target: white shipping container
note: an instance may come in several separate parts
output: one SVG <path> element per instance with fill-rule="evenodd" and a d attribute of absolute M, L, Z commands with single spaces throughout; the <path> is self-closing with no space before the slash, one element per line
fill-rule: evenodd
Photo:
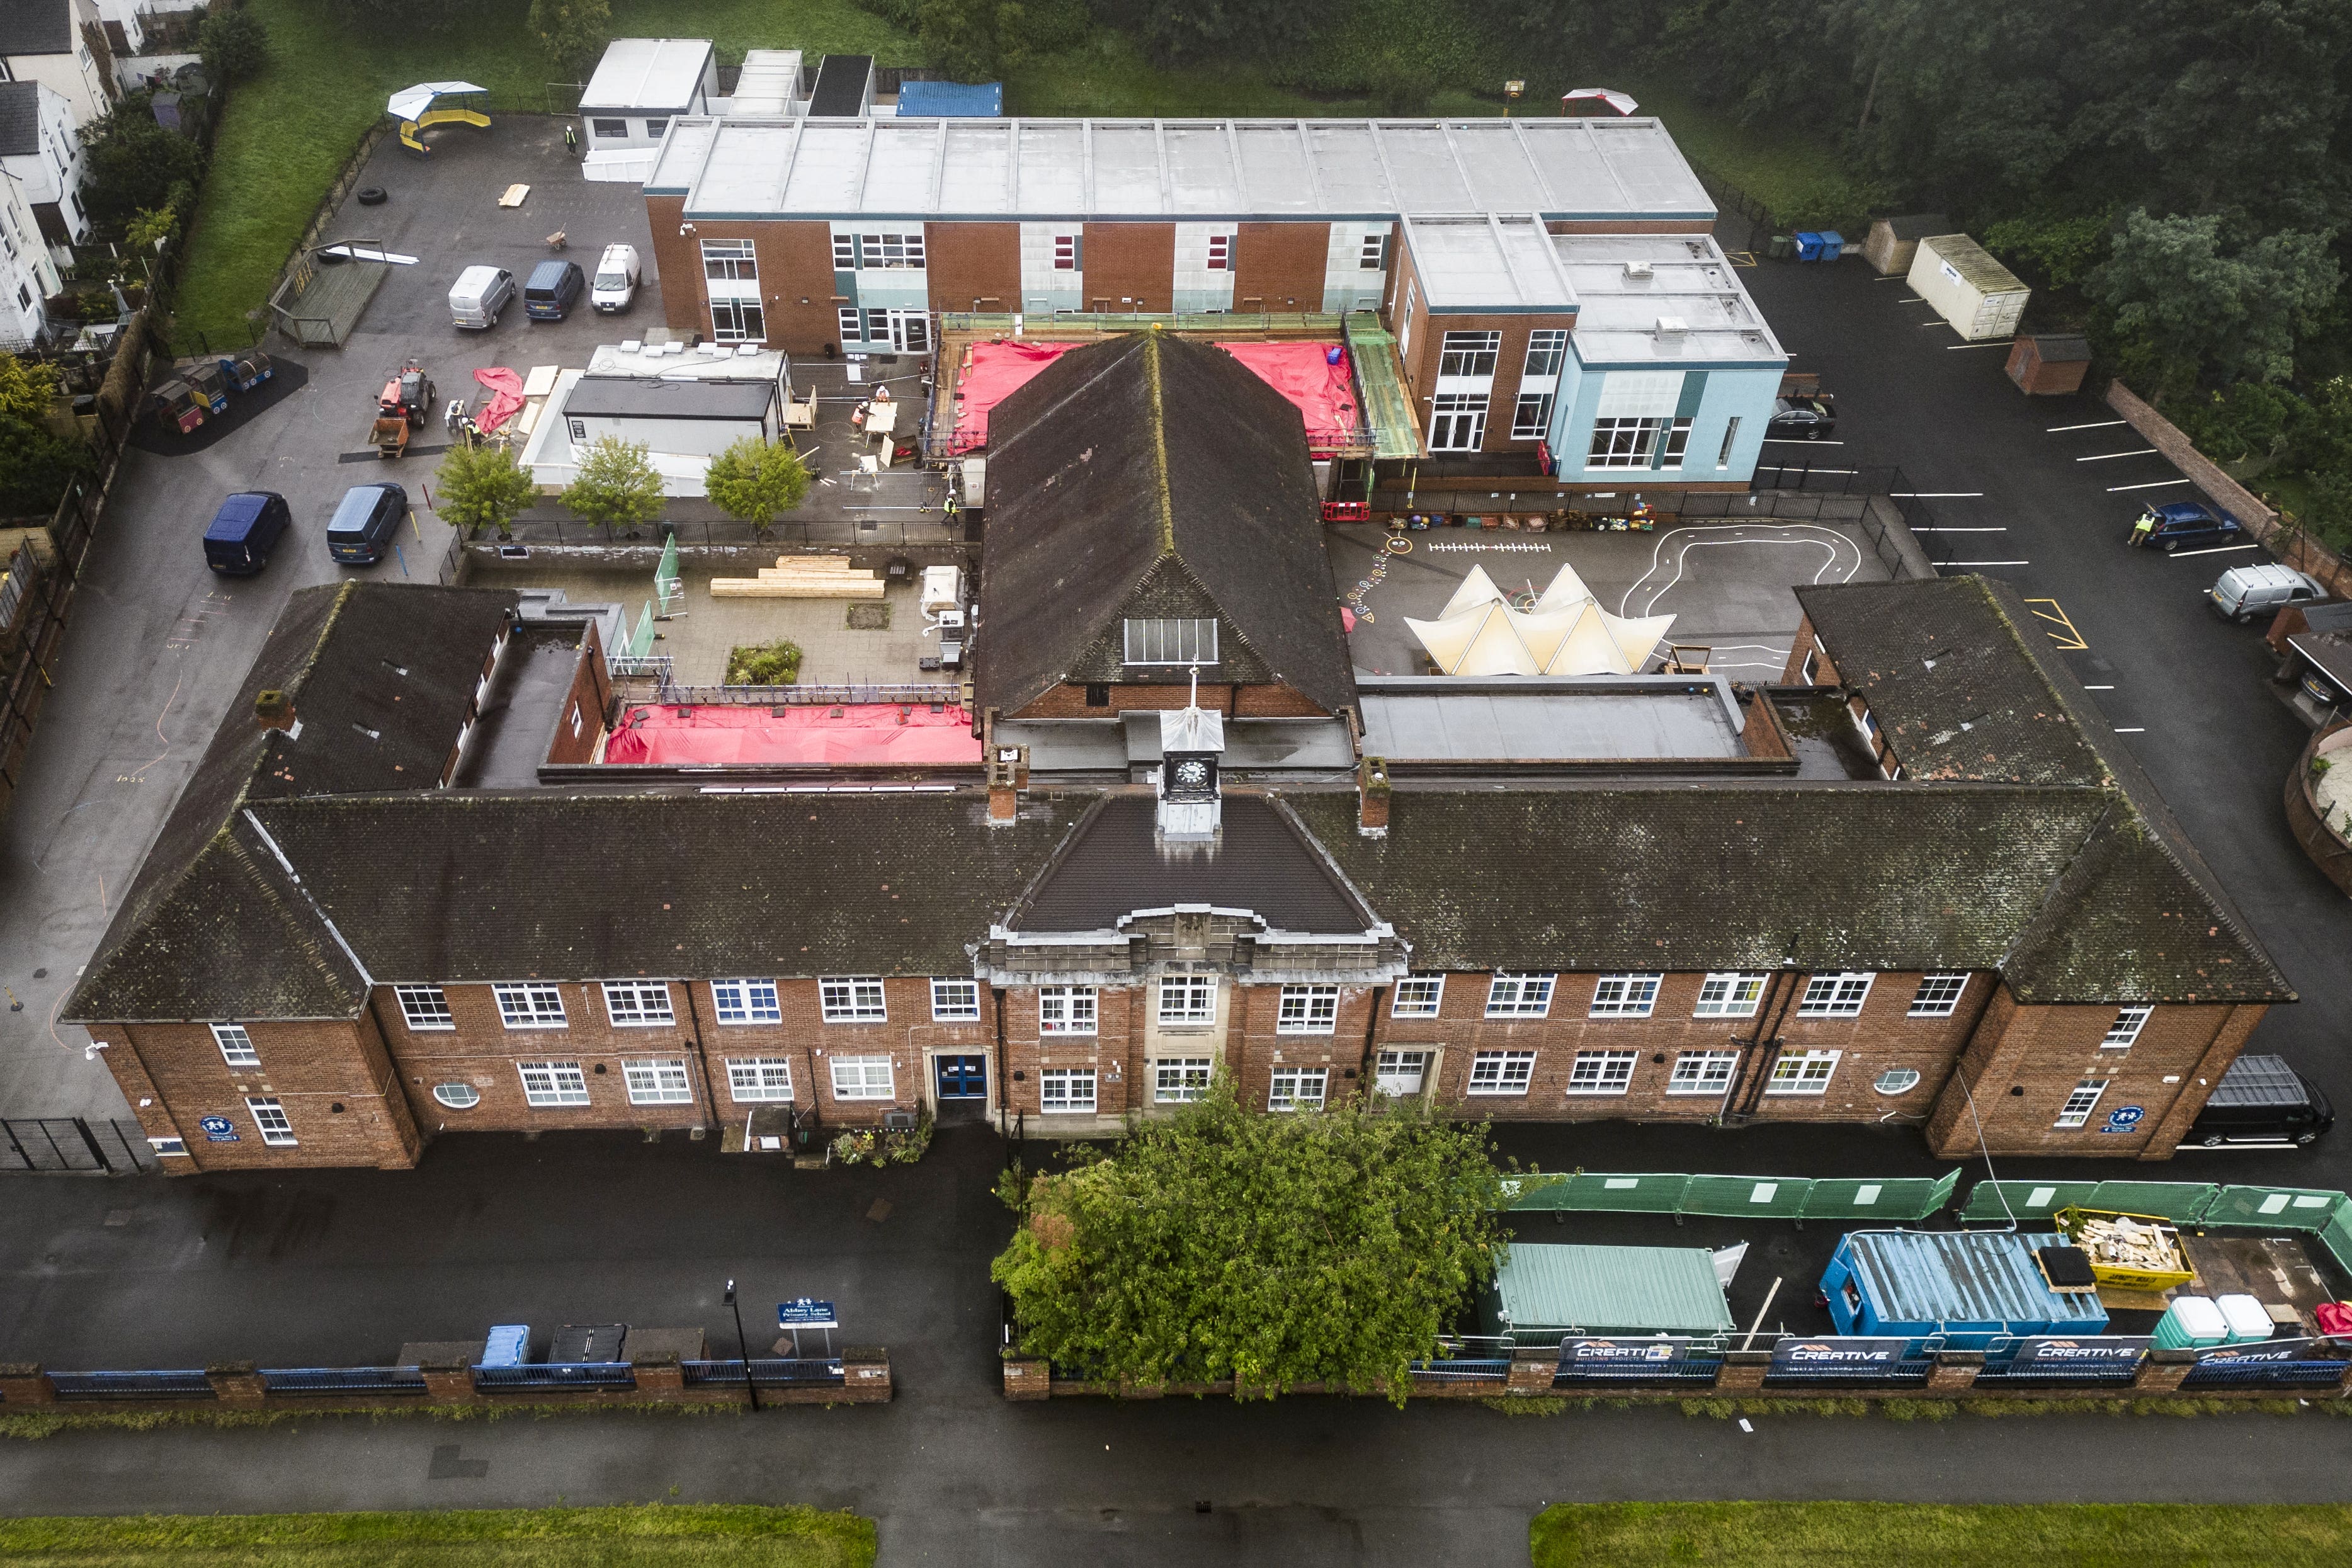
<path fill-rule="evenodd" d="M 1916 292 L 1964 338 L 1972 342 L 2013 337 L 2031 289 L 1970 238 L 1962 234 L 1921 238 L 1906 279 Z"/>

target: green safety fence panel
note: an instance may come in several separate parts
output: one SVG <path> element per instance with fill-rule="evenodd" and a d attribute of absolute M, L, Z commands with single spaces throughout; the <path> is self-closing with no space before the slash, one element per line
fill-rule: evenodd
<path fill-rule="evenodd" d="M 1616 1174 L 1579 1173 L 1517 1178 L 1517 1194 L 1508 1205 L 1514 1209 L 1566 1210 L 1594 1212 L 1674 1213 L 1690 1177 L 1676 1173 Z"/>
<path fill-rule="evenodd" d="M 1949 1201 L 1961 1173 L 1957 1168 L 1941 1179 L 1917 1178 L 1867 1180 L 1850 1178 L 1815 1179 L 1804 1201 L 1800 1217 L 1807 1219 L 1869 1219 L 1919 1220 L 1937 1213 Z"/>
<path fill-rule="evenodd" d="M 637 626 L 627 640 L 625 658 L 641 658 L 648 656 L 656 637 L 653 605 L 649 600 L 645 605 Z"/>
<path fill-rule="evenodd" d="M 680 577 L 678 550 L 676 534 L 671 534 L 667 540 L 655 574 L 655 587 L 663 613 L 668 613 L 676 601 L 684 595 Z"/>
<path fill-rule="evenodd" d="M 1718 1216 L 1801 1217 L 1814 1182 L 1806 1178 L 1691 1175 L 1677 1212 Z"/>
<path fill-rule="evenodd" d="M 2103 1181 L 2082 1207 L 2147 1215 L 2191 1224 L 2203 1216 L 2220 1189 L 2211 1184 L 2125 1181 Z"/>
<path fill-rule="evenodd" d="M 2004 1221 L 2012 1215 L 2021 1219 L 2044 1219 L 2063 1207 L 2087 1206 L 2102 1184 L 2091 1182 L 1981 1181 L 1973 1187 L 1959 1218 L 1970 1221 Z"/>
<path fill-rule="evenodd" d="M 2333 1190 L 2293 1189 L 2260 1186 L 2231 1186 L 2219 1189 L 2211 1203 L 2200 1217 L 2202 1224 L 2257 1226 L 2273 1229 L 2325 1233 L 2342 1211 L 2351 1206 L 2344 1193 Z"/>
<path fill-rule="evenodd" d="M 2317 1238 L 2341 1267 L 2352 1272 L 2352 1204 L 2340 1204 L 2330 1215 L 2329 1218 L 2317 1233 Z"/>

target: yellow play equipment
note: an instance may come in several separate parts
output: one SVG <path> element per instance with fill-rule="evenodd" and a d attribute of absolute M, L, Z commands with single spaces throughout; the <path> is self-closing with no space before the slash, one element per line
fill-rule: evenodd
<path fill-rule="evenodd" d="M 488 130 L 491 122 L 487 115 L 473 108 L 465 100 L 486 94 L 488 89 L 466 81 L 438 81 L 416 85 L 393 94 L 387 110 L 399 121 L 399 136 L 404 146 L 416 153 L 429 155 L 431 150 L 421 139 L 421 132 L 436 125 L 459 123 Z M 445 108 L 440 100 L 446 99 L 460 100 Z"/>

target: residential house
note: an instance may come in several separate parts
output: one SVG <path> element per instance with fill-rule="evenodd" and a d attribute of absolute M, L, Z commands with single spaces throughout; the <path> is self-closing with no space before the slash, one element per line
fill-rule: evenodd
<path fill-rule="evenodd" d="M 79 195 L 85 166 L 85 148 L 77 132 L 71 106 L 62 95 L 37 80 L 0 81 L 0 169 L 22 195 L 36 218 L 42 239 L 49 245 L 63 247 L 81 241 L 90 225 Z"/>
<path fill-rule="evenodd" d="M 89 125 L 104 115 L 119 96 L 100 11 L 91 0 L 0 0 L 0 72 L 8 81 L 37 81 L 66 100 L 76 128 Z"/>

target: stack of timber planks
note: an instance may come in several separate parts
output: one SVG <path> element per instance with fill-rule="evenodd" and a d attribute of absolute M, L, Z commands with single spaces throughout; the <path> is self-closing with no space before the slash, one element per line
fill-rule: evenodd
<path fill-rule="evenodd" d="M 756 578 L 714 577 L 709 585 L 713 597 L 832 598 L 879 600 L 885 596 L 886 584 L 871 570 L 854 568 L 845 557 L 795 555 L 779 555 L 775 566 L 760 568 Z"/>

